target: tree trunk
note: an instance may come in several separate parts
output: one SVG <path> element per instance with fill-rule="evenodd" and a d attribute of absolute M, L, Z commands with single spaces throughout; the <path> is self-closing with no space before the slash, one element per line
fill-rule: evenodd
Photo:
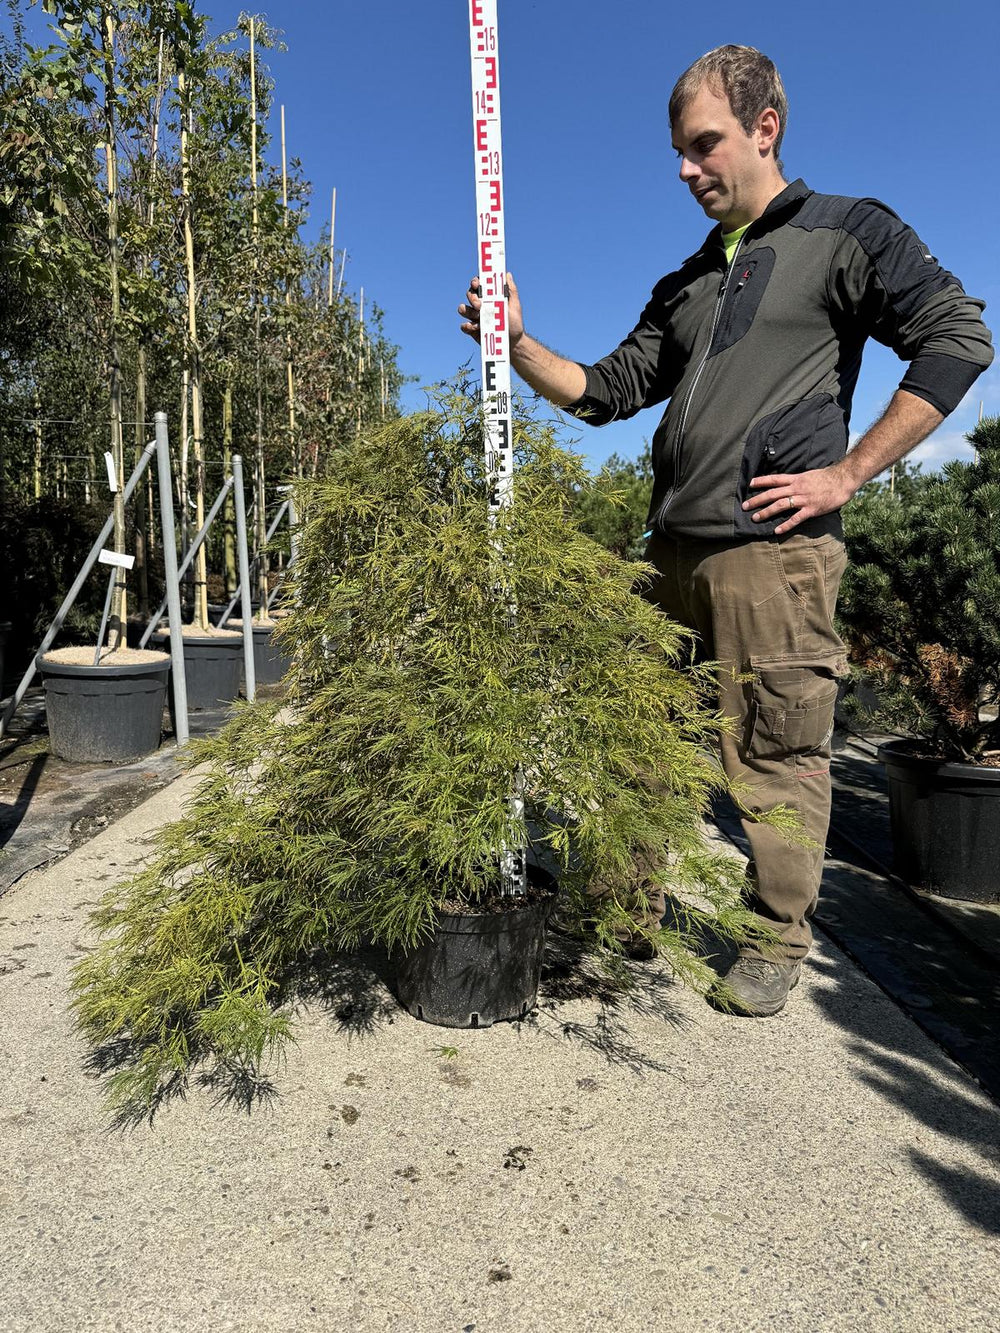
<path fill-rule="evenodd" d="M 235 593 L 238 581 L 235 533 L 235 505 L 231 491 L 223 506 L 224 556 L 225 584 L 227 600 Z M 222 415 L 224 478 L 231 474 L 233 433 L 232 416 L 232 383 L 227 379 L 224 390 Z"/>
<path fill-rule="evenodd" d="M 182 556 L 186 551 L 189 541 L 189 404 L 189 369 L 185 366 L 182 372 L 182 394 L 178 480 L 178 495 L 180 511 L 180 546 Z M 185 576 L 185 583 L 190 584 L 191 575 L 190 571 Z"/>
<path fill-rule="evenodd" d="M 145 485 L 139 485 L 134 493 L 136 510 L 135 541 L 136 570 L 138 579 L 138 592 L 141 616 L 148 621 L 149 615 L 148 561 L 146 533 L 148 520 L 147 511 L 148 491 Z M 134 463 L 138 466 L 146 441 L 146 349 L 144 344 L 140 344 L 137 355 L 135 406 L 135 448 Z"/>
<path fill-rule="evenodd" d="M 117 553 L 125 554 L 124 460 L 123 451 L 121 369 L 118 325 L 120 316 L 119 256 L 115 101 L 115 20 L 105 9 L 103 19 L 104 96 L 109 274 L 111 300 L 109 354 L 109 383 L 111 438 L 111 450 L 117 487 L 113 501 L 114 548 Z M 124 642 L 127 611 L 125 568 L 117 567 L 108 628 L 108 647 L 115 651 Z"/>
<path fill-rule="evenodd" d="M 251 115 L 251 158 L 254 292 L 255 322 L 256 431 L 255 436 L 254 487 L 256 494 L 256 536 L 259 609 L 258 618 L 262 620 L 267 617 L 267 594 L 268 564 L 265 553 L 267 521 L 266 516 L 266 483 L 263 432 L 263 402 L 262 389 L 258 190 L 256 70 L 255 53 L 255 20 L 251 15 L 249 24 Z"/>
<path fill-rule="evenodd" d="M 188 359 L 191 389 L 192 440 L 195 480 L 195 533 L 200 532 L 205 519 L 205 473 L 204 458 L 201 357 L 197 331 L 196 284 L 191 200 L 189 122 L 185 71 L 180 67 L 177 77 L 181 114 L 181 163 L 183 222 L 185 253 Z M 202 630 L 208 630 L 206 543 L 202 542 L 194 559 L 194 595 L 193 624 Z"/>
<path fill-rule="evenodd" d="M 36 500 L 40 499 L 42 492 L 43 433 L 41 417 L 41 402 L 39 392 L 36 384 L 33 397 L 33 405 L 35 414 L 34 431 L 34 464 L 33 493 Z"/>

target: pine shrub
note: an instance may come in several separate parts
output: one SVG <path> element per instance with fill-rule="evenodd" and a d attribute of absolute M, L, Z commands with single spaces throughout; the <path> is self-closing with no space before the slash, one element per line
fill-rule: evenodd
<path fill-rule="evenodd" d="M 150 1106 L 204 1057 L 227 1069 L 254 1068 L 290 1035 L 291 978 L 317 951 L 354 950 L 363 940 L 402 950 L 429 934 L 442 904 L 482 906 L 498 889 L 498 850 L 524 835 L 510 808 L 511 775 L 524 774 L 527 834 L 532 854 L 558 867 L 565 900 L 583 913 L 586 884 L 598 875 L 609 891 L 590 927 L 594 948 L 611 958 L 633 902 L 635 860 L 670 845 L 664 881 L 675 897 L 673 924 L 653 936 L 677 976 L 702 991 L 716 979 L 694 943 L 707 926 L 738 941 L 754 935 L 754 919 L 741 904 L 742 867 L 705 846 L 701 821 L 713 793 L 726 785 L 712 748 L 723 721 L 711 704 L 713 684 L 709 668 L 691 665 L 691 638 L 635 593 L 637 570 L 580 532 L 569 513 L 572 490 L 593 485 L 579 458 L 559 447 L 550 428 L 522 419 L 515 424 L 516 503 L 488 530 L 481 418 L 469 400 L 455 393 L 432 410 L 390 422 L 343 451 L 329 476 L 303 485 L 296 500 L 301 522 L 283 637 L 293 659 L 285 700 L 248 706 L 194 752 L 207 773 L 181 820 L 163 830 L 149 866 L 109 894 L 95 916 L 103 939 L 75 975 L 77 1020 L 95 1045 L 128 1050 L 109 1086 L 113 1101 Z"/>
<path fill-rule="evenodd" d="M 845 529 L 850 563 L 844 579 L 839 608 L 840 621 L 854 665 L 873 686 L 880 703 L 866 720 L 920 739 L 927 753 L 946 759 L 973 762 L 995 762 L 1000 750 L 1000 730 L 995 715 L 1000 696 L 1000 418 L 985 418 L 966 437 L 978 450 L 975 462 L 952 461 L 940 473 L 913 478 L 895 494 L 885 486 L 867 487 L 845 510 Z"/>

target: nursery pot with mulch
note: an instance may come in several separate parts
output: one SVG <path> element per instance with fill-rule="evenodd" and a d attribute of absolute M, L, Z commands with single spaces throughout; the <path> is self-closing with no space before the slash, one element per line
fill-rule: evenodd
<path fill-rule="evenodd" d="M 187 624 L 182 630 L 188 710 L 214 709 L 230 704 L 238 697 L 243 658 L 242 636 L 228 629 L 205 631 Z M 159 632 L 153 635 L 153 642 L 169 651 L 170 632 Z"/>
<path fill-rule="evenodd" d="M 166 653 L 126 648 L 103 654 L 99 665 L 93 665 L 93 648 L 61 648 L 39 657 L 37 664 L 44 683 L 46 714 L 52 753 L 71 762 L 130 762 L 154 752 L 159 746 L 170 659 Z"/>
<path fill-rule="evenodd" d="M 276 622 L 270 619 L 264 622 L 252 621 L 255 678 L 257 685 L 270 685 L 279 683 L 291 662 L 288 656 L 273 638 Z M 237 630 L 242 634 L 242 619 L 232 619 L 227 622 L 227 628 Z"/>
<path fill-rule="evenodd" d="M 534 866 L 529 867 L 529 892 L 524 898 L 496 899 L 496 910 L 476 912 L 467 906 L 451 911 L 439 910 L 433 936 L 410 951 L 394 957 L 396 994 L 405 1008 L 418 1019 L 449 1027 L 487 1027 L 497 1021 L 523 1018 L 535 1004 L 546 937 L 546 926 L 556 895 L 556 881 L 546 872 Z"/>
<path fill-rule="evenodd" d="M 918 753 L 911 742 L 900 740 L 884 743 L 879 750 L 879 758 L 886 768 L 896 873 L 911 885 L 946 896 L 975 902 L 1000 903 L 1000 768 L 934 759 Z"/>

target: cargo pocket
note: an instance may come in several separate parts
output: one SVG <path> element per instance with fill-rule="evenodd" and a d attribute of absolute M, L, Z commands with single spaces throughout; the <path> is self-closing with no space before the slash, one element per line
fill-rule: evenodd
<path fill-rule="evenodd" d="M 834 707 L 838 691 L 838 678 L 847 673 L 846 660 L 841 656 L 825 658 L 799 659 L 751 658 L 750 664 L 754 674 L 747 743 L 747 757 L 763 760 L 826 752 L 832 734 Z"/>

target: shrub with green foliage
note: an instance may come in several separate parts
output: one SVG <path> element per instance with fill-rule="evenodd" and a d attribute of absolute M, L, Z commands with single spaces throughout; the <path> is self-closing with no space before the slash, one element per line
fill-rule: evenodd
<path fill-rule="evenodd" d="M 690 666 L 690 638 L 633 591 L 637 570 L 582 534 L 569 514 L 568 492 L 593 485 L 579 458 L 559 448 L 550 430 L 523 419 L 515 424 L 516 500 L 489 532 L 479 409 L 458 396 L 441 408 L 391 422 L 343 452 L 330 477 L 301 486 L 299 548 L 283 637 L 294 658 L 286 701 L 249 706 L 195 752 L 208 773 L 182 819 L 162 832 L 154 859 L 135 879 L 113 890 L 95 916 L 104 940 L 75 973 L 79 1024 L 95 1043 L 129 1043 L 131 1055 L 110 1083 L 113 1099 L 150 1105 L 201 1056 L 227 1067 L 253 1065 L 290 1034 L 288 976 L 317 949 L 355 949 L 363 939 L 402 949 L 430 933 L 441 903 L 479 905 L 498 889 L 498 850 L 527 835 L 533 852 L 560 867 L 562 889 L 579 908 L 595 875 L 610 889 L 593 926 L 595 942 L 613 954 L 617 930 L 629 925 L 635 860 L 649 850 L 672 849 L 663 880 L 676 896 L 675 922 L 650 936 L 679 977 L 703 990 L 716 978 L 693 944 L 706 925 L 739 941 L 755 933 L 754 920 L 741 904 L 742 866 L 706 846 L 700 823 L 712 793 L 726 784 L 710 750 L 723 721 L 705 702 L 714 687 L 709 670 Z M 511 780 L 523 773 L 528 833 L 511 812 Z"/>
<path fill-rule="evenodd" d="M 637 460 L 624 460 L 615 454 L 606 460 L 596 478 L 577 488 L 574 493 L 573 515 L 582 531 L 622 558 L 635 561 L 642 559 L 646 543 L 644 539 L 653 481 L 651 452 L 648 444 Z"/>
<path fill-rule="evenodd" d="M 865 488 L 843 512 L 850 563 L 842 587 L 838 616 L 854 663 L 876 690 L 880 705 L 870 721 L 923 738 L 928 752 L 948 759 L 981 762 L 1000 754 L 1000 729 L 995 714 L 1000 698 L 1000 418 L 985 418 L 966 438 L 978 449 L 975 462 L 952 461 L 938 474 L 904 473 L 905 484 L 892 492 L 885 486 Z"/>

